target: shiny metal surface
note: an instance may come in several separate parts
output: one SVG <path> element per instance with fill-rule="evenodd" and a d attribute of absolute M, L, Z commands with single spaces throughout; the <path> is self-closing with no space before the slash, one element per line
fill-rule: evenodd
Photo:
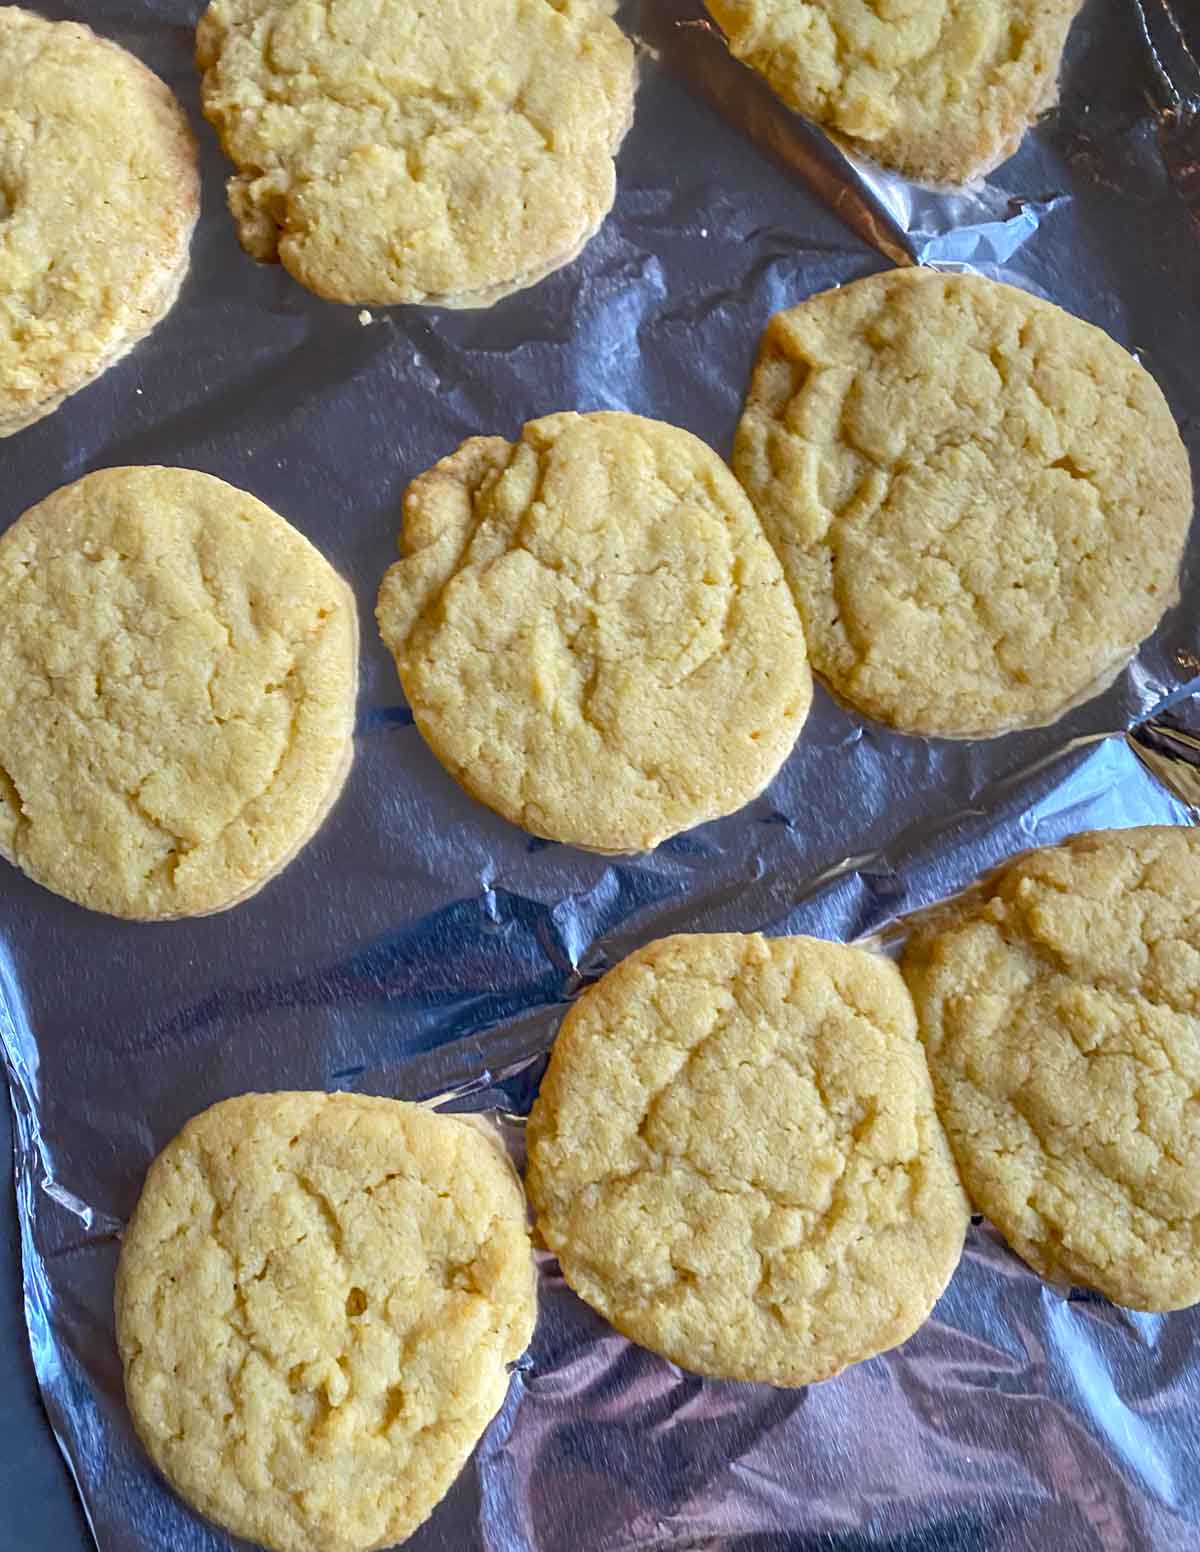
<path fill-rule="evenodd" d="M 647 42 L 636 120 L 620 159 L 617 210 L 576 265 L 486 313 L 378 312 L 368 326 L 241 255 L 222 202 L 223 161 L 196 108 L 191 0 L 82 0 L 45 9 L 86 20 L 144 57 L 181 92 L 205 150 L 205 209 L 182 301 L 146 344 L 55 416 L 0 446 L 0 526 L 59 484 L 102 465 L 156 461 L 204 468 L 255 492 L 311 537 L 356 586 L 365 644 L 357 762 L 344 795 L 320 835 L 280 879 L 235 912 L 191 923 L 135 927 L 60 903 L 6 867 L 0 875 L 0 1022 L 17 1126 L 16 1178 L 28 1324 L 44 1400 L 103 1552 L 204 1552 L 230 1544 L 164 1490 L 138 1450 L 122 1405 L 110 1292 L 120 1231 L 152 1155 L 201 1106 L 251 1087 L 341 1087 L 497 1109 L 514 1148 L 563 1004 L 608 965 L 645 940 L 675 930 L 805 931 L 846 939 L 880 933 L 1012 852 L 1092 826 L 1200 819 L 1200 710 L 1184 696 L 1200 675 L 1200 544 L 1192 544 L 1180 606 L 1113 689 L 1051 728 L 972 745 L 900 738 L 834 705 L 822 692 L 794 755 L 762 800 L 638 859 L 614 861 L 531 840 L 461 794 L 416 735 L 371 617 L 375 588 L 393 553 L 403 484 L 469 433 L 502 432 L 553 409 L 618 407 L 677 421 L 727 453 L 760 329 L 772 310 L 896 260 L 972 266 L 1051 296 L 1136 348 L 1167 391 L 1194 454 L 1200 444 L 1200 203 L 1196 203 L 1194 58 L 1200 19 L 1190 2 L 1091 0 L 1072 35 L 1062 108 L 988 184 L 966 195 L 932 195 L 845 162 L 732 61 L 691 0 L 631 0 L 620 19 Z M 1200 1314 L 1145 1317 L 1038 1283 L 982 1224 L 932 1322 L 900 1351 L 804 1392 L 702 1382 L 625 1343 L 571 1296 L 544 1260 L 541 1326 L 505 1409 L 450 1497 L 411 1545 L 423 1549 L 819 1549 L 966 1552 L 1200 1547 Z"/>

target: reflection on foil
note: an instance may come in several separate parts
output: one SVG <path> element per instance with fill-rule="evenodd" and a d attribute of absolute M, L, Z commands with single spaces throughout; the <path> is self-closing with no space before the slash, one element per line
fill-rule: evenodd
<path fill-rule="evenodd" d="M 911 265 L 914 257 L 905 226 L 886 199 L 881 199 L 866 178 L 855 176 L 855 163 L 819 131 L 789 111 L 756 74 L 731 56 L 715 23 L 697 10 L 694 0 L 634 0 L 621 18 L 653 60 L 714 108 L 731 124 L 821 200 L 853 232 L 895 265 Z"/>
<path fill-rule="evenodd" d="M 1157 75 L 1158 85 L 1166 104 L 1180 114 L 1195 114 L 1200 111 L 1200 43 L 1195 34 L 1194 18 L 1190 26 L 1185 21 L 1185 0 L 1137 0 L 1145 37 Z"/>
<path fill-rule="evenodd" d="M 30 1338 L 47 1409 L 103 1552 L 210 1552 L 231 1542 L 187 1512 L 146 1466 L 123 1408 L 110 1302 L 119 1237 L 151 1156 L 202 1106 L 249 1088 L 351 1087 L 493 1113 L 519 1162 L 523 1124 L 564 1004 L 634 946 L 673 930 L 767 930 L 894 944 L 898 919 L 961 890 L 1012 853 L 1091 827 L 1200 819 L 1198 546 L 1189 551 L 1181 604 L 1112 689 L 1050 728 L 968 745 L 898 737 L 818 695 L 808 727 L 777 781 L 750 808 L 635 859 L 602 859 L 530 839 L 467 799 L 420 742 L 370 618 L 376 584 L 392 557 L 403 484 L 470 433 L 503 432 L 554 409 L 618 407 L 677 421 L 727 453 L 759 332 L 772 311 L 894 260 L 974 267 L 1056 299 L 1136 348 L 1166 390 L 1194 453 L 1200 445 L 1200 282 L 1189 142 L 1197 101 L 1182 0 L 1091 0 L 1073 32 L 1062 105 L 988 183 L 959 196 L 924 192 L 841 156 L 729 59 L 698 2 L 627 0 L 619 19 L 643 39 L 646 68 L 613 216 L 575 265 L 487 313 L 377 310 L 369 327 L 242 256 L 223 206 L 224 163 L 198 113 L 189 0 L 63 0 L 45 9 L 86 20 L 142 56 L 180 92 L 205 147 L 205 211 L 181 303 L 146 343 L 63 410 L 6 444 L 3 524 L 56 486 L 94 467 L 137 461 L 192 464 L 254 491 L 307 533 L 353 583 L 363 609 L 364 660 L 357 763 L 342 800 L 304 855 L 260 895 L 226 916 L 147 928 L 87 915 L 4 869 L 0 915 L 0 1021 L 17 1129 L 17 1184 Z M 411 1546 L 498 1552 L 657 1549 L 1032 1552 L 1200 1545 L 1200 1445 L 1194 1423 L 1200 1315 L 1142 1316 L 1038 1282 L 981 1223 L 933 1320 L 899 1351 L 804 1392 L 700 1381 L 621 1340 L 567 1291 L 552 1260 L 542 1256 L 542 1321 L 506 1406 L 452 1493 Z"/>
<path fill-rule="evenodd" d="M 1156 69 L 1161 115 L 1158 139 L 1163 159 L 1173 182 L 1192 211 L 1194 219 L 1200 224 L 1200 42 L 1195 24 L 1185 25 L 1185 0 L 1138 0 L 1146 40 Z"/>

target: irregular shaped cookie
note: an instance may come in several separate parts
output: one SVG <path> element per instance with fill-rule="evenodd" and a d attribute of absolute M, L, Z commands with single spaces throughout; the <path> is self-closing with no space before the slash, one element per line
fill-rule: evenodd
<path fill-rule="evenodd" d="M 855 949 L 805 938 L 771 940 L 730 935 L 668 937 L 633 954 L 584 995 L 563 1021 L 531 1120 L 527 1184 L 542 1234 L 572 1288 L 628 1337 L 701 1374 L 791 1386 L 816 1382 L 905 1340 L 926 1318 L 959 1261 L 968 1220 L 968 1208 L 938 1121 L 909 996 L 892 962 Z"/>
<path fill-rule="evenodd" d="M 646 851 L 674 833 L 740 808 L 765 788 L 791 749 L 811 702 L 811 688 L 802 630 L 777 562 L 737 482 L 709 447 L 678 428 L 622 413 L 558 414 L 528 424 L 515 445 L 498 438 L 474 438 L 414 482 L 404 498 L 404 558 L 388 571 L 376 612 L 418 726 L 439 759 L 472 795 L 535 834 L 604 852 Z"/>
<path fill-rule="evenodd" d="M 1030 853 L 913 936 L 903 970 L 914 995 L 942 1119 L 971 1197 L 1022 1257 L 1047 1278 L 1087 1285 L 1134 1309 L 1175 1309 L 1200 1300 L 1200 832 L 1185 828 L 1151 827 L 1081 835 L 1063 846 Z"/>
<path fill-rule="evenodd" d="M 1082 0 L 911 0 L 902 7 L 873 5 L 860 0 L 705 0 L 727 36 L 732 53 L 759 72 L 787 104 L 848 143 L 850 147 L 916 180 L 936 184 L 965 184 L 983 175 L 1015 152 L 1027 127 L 1056 100 L 1058 72 L 1068 28 Z"/>
<path fill-rule="evenodd" d="M 287 863 L 319 826 L 342 786 L 351 759 L 357 673 L 357 613 L 348 588 L 310 543 L 261 502 L 209 475 L 173 468 L 124 468 L 97 472 L 47 497 L 0 536 L 0 854 L 45 886 L 91 909 L 137 919 L 162 919 L 220 911 L 252 894 Z"/>
<path fill-rule="evenodd" d="M 399 1543 L 426 1519 L 450 1486 L 507 1394 L 508 1370 L 532 1335 L 537 1297 L 523 1196 L 503 1150 L 469 1122 L 392 1100 L 345 1094 L 251 1094 L 219 1104 L 193 1119 L 153 1163 L 125 1239 L 116 1286 L 116 1320 L 128 1404 L 143 1444 L 174 1488 L 198 1510 L 232 1532 L 278 1552 L 365 1552 Z"/>
<path fill-rule="evenodd" d="M 978 277 L 916 269 L 882 274 L 821 295 L 770 320 L 735 443 L 734 465 L 779 553 L 803 618 L 814 668 L 851 705 L 908 733 L 981 737 L 1047 722 L 1108 684 L 1178 596 L 1178 571 L 1193 508 L 1189 458 L 1161 392 L 1146 370 L 1103 332 L 1024 292 Z"/>
<path fill-rule="evenodd" d="M 229 200 L 243 247 L 255 258 L 280 261 L 301 284 L 334 301 L 480 306 L 539 279 L 575 257 L 611 208 L 616 187 L 613 159 L 631 118 L 634 81 L 633 47 L 593 0 L 387 0 L 213 0 L 200 21 L 196 44 L 205 108 L 238 172 L 229 182 Z"/>
<path fill-rule="evenodd" d="M 126 51 L 73 22 L 50 22 L 16 7 L 0 7 L 0 437 L 8 436 L 46 415 L 108 368 L 149 332 L 173 305 L 187 269 L 190 238 L 199 213 L 200 189 L 195 146 L 183 112 L 165 84 Z"/>

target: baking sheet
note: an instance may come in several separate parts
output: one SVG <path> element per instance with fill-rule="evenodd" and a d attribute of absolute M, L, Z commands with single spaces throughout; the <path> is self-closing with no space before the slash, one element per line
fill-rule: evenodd
<path fill-rule="evenodd" d="M 1062 107 L 988 184 L 963 196 L 932 195 L 844 160 L 733 61 L 690 0 L 634 0 L 619 17 L 645 44 L 636 120 L 620 158 L 616 211 L 576 265 L 486 313 L 378 310 L 368 325 L 241 255 L 223 204 L 224 162 L 199 114 L 189 51 L 198 5 L 179 0 L 80 0 L 43 9 L 86 20 L 158 68 L 188 106 L 204 151 L 205 208 L 182 301 L 144 346 L 55 416 L 0 446 L 2 526 L 55 487 L 98 466 L 153 461 L 204 468 L 254 492 L 311 537 L 356 587 L 365 646 L 355 771 L 330 821 L 287 873 L 233 913 L 155 927 L 110 921 L 56 900 L 7 867 L 0 872 L 0 1024 L 16 1116 L 18 1195 L 30 1340 L 48 1412 L 103 1552 L 208 1552 L 234 1543 L 189 1514 L 146 1466 L 123 1409 L 110 1309 L 118 1237 L 150 1159 L 196 1109 L 246 1088 L 352 1088 L 493 1110 L 514 1146 L 564 1003 L 634 946 L 669 931 L 731 929 L 862 937 L 951 892 L 1009 853 L 1095 825 L 1194 821 L 1200 796 L 1199 544 L 1189 550 L 1182 603 L 1113 689 L 1051 728 L 970 745 L 900 737 L 835 706 L 821 691 L 796 752 L 760 801 L 638 859 L 608 860 L 531 839 L 462 795 L 417 736 L 372 621 L 373 594 L 393 552 L 404 483 L 471 433 L 515 434 L 523 420 L 561 408 L 622 408 L 677 421 L 727 454 L 760 329 L 773 310 L 896 261 L 970 266 L 1051 296 L 1135 348 L 1166 390 L 1194 456 L 1200 445 L 1200 205 L 1195 198 L 1196 93 L 1187 41 L 1200 19 L 1157 0 L 1091 0 L 1073 31 Z M 703 1382 L 624 1342 L 569 1294 L 544 1258 L 541 1325 L 506 1407 L 450 1497 L 409 1545 L 424 1549 L 932 1549 L 953 1552 L 1200 1545 L 1199 1316 L 1141 1316 L 1040 1284 L 980 1225 L 936 1317 L 903 1349 L 805 1392 Z"/>

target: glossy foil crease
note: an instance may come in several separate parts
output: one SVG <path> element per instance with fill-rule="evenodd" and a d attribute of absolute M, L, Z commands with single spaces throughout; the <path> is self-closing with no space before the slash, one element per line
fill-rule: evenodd
<path fill-rule="evenodd" d="M 66 906 L 5 867 L 0 906 L 0 1022 L 13 1100 L 25 1299 L 34 1360 L 49 1416 L 103 1552 L 206 1552 L 231 1545 L 165 1490 L 138 1449 L 122 1401 L 110 1302 L 119 1237 L 150 1159 L 196 1109 L 244 1089 L 350 1087 L 491 1112 L 520 1157 L 523 1122 L 564 1004 L 635 945 L 678 930 L 801 931 L 893 947 L 906 914 L 947 897 L 1011 854 L 1093 826 L 1196 822 L 1200 800 L 1198 546 L 1191 546 L 1179 606 L 1110 691 L 1049 728 L 966 745 L 898 737 L 835 706 L 821 690 L 797 750 L 766 794 L 746 810 L 635 859 L 609 860 L 532 840 L 470 801 L 437 765 L 416 734 L 370 613 L 394 544 L 404 483 L 471 433 L 515 434 L 524 420 L 562 408 L 622 408 L 679 422 L 727 454 L 760 330 L 773 310 L 895 262 L 974 268 L 1049 296 L 1135 348 L 1165 389 L 1194 454 L 1200 444 L 1199 18 L 1186 0 L 1089 0 L 1072 33 L 1060 108 L 1031 133 L 1019 155 L 978 189 L 933 194 L 846 159 L 738 65 L 692 0 L 633 0 L 618 17 L 644 44 L 636 121 L 620 157 L 617 209 L 577 264 L 488 312 L 380 311 L 367 323 L 242 256 L 221 197 L 227 167 L 198 111 L 189 0 L 80 0 L 47 8 L 86 21 L 143 57 L 179 91 L 204 147 L 205 209 L 181 303 L 147 343 L 52 418 L 5 444 L 2 526 L 58 485 L 93 468 L 140 461 L 194 465 L 246 487 L 312 537 L 356 588 L 365 642 L 356 767 L 329 823 L 281 879 L 228 915 L 165 926 L 124 925 Z M 1200 1545 L 1199 1315 L 1145 1316 L 1038 1282 L 982 1223 L 932 1321 L 903 1348 L 805 1392 L 703 1382 L 628 1344 L 576 1300 L 543 1255 L 540 1326 L 501 1416 L 413 1548 L 614 1552 L 631 1548 L 928 1552 L 1083 1552 Z"/>

